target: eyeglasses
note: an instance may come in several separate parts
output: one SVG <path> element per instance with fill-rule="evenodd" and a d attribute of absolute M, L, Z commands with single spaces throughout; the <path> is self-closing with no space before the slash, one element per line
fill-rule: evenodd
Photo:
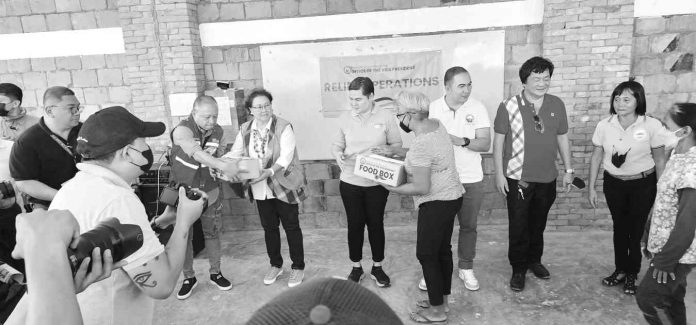
<path fill-rule="evenodd" d="M 271 110 L 272 106 L 271 102 L 261 106 L 251 106 L 251 110 L 261 111 L 262 110 Z"/>
<path fill-rule="evenodd" d="M 535 124 L 534 127 L 535 131 L 539 132 L 540 133 L 544 133 L 544 127 L 543 122 L 537 114 L 535 113 L 533 117 L 534 123 Z"/>
<path fill-rule="evenodd" d="M 62 108 L 68 110 L 73 114 L 81 113 L 84 109 L 84 106 L 80 105 L 74 106 L 62 106 L 52 105 L 47 107 L 53 107 Z"/>

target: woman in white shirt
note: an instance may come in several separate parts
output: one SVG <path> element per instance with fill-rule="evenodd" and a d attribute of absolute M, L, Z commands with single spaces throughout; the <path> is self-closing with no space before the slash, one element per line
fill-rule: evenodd
<path fill-rule="evenodd" d="M 640 83 L 630 80 L 619 84 L 612 93 L 610 105 L 610 116 L 599 122 L 592 138 L 594 146 L 590 165 L 589 198 L 590 203 L 595 209 L 598 205 L 598 197 L 595 187 L 600 164 L 604 169 L 604 178 L 603 189 L 613 222 L 613 236 L 615 265 L 616 269 L 611 275 L 603 279 L 602 283 L 607 286 L 615 286 L 624 282 L 623 291 L 627 294 L 635 294 L 637 275 L 640 271 L 641 261 L 640 242 L 642 231 L 655 198 L 657 181 L 665 165 L 663 126 L 659 120 L 645 115 L 646 111 L 645 91 Z"/>
<path fill-rule="evenodd" d="M 295 137 L 291 123 L 273 114 L 272 95 L 264 89 L 254 89 L 247 97 L 245 104 L 254 118 L 241 126 L 231 151 L 225 157 L 246 157 L 260 159 L 261 171 L 260 177 L 244 182 L 245 194 L 256 202 L 265 236 L 266 247 L 271 265 L 263 280 L 266 285 L 274 283 L 279 275 L 283 274 L 279 226 L 281 222 L 286 233 L 292 264 L 288 286 L 293 287 L 301 283 L 304 276 L 304 260 L 303 239 L 299 221 L 298 203 L 306 197 L 304 186 L 304 178 L 296 150 Z"/>

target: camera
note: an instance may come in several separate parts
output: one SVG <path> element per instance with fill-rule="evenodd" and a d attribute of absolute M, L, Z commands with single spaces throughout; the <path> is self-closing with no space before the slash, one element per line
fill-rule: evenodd
<path fill-rule="evenodd" d="M 99 247 L 102 253 L 107 249 L 111 250 L 114 264 L 115 263 L 129 256 L 142 247 L 143 243 L 143 234 L 141 228 L 137 225 L 125 224 L 121 224 L 119 220 L 115 218 L 110 218 L 101 222 L 93 229 L 83 234 L 78 239 L 77 246 L 74 250 L 68 246 L 67 253 L 73 276 L 75 275 L 85 257 L 90 257 L 94 248 Z M 91 262 L 87 271 L 91 270 Z"/>
<path fill-rule="evenodd" d="M 4 182 L 0 182 L 0 193 L 2 196 L 2 198 L 10 198 L 15 196 L 15 192 L 12 183 L 9 181 L 2 181 Z"/>
<path fill-rule="evenodd" d="M 163 203 L 175 207 L 178 205 L 178 201 L 179 195 L 178 191 L 181 186 L 185 188 L 187 198 L 193 200 L 197 200 L 201 198 L 201 196 L 198 192 L 194 191 L 191 187 L 185 184 L 172 182 L 168 186 L 163 189 L 159 199 Z"/>

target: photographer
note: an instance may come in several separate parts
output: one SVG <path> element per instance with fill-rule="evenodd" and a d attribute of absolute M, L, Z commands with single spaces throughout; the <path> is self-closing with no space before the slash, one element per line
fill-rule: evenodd
<path fill-rule="evenodd" d="M 205 201 L 201 199 L 195 201 L 188 199 L 184 188 L 180 189 L 176 224 L 166 248 L 161 245 L 149 225 L 145 209 L 130 185 L 140 175 L 151 168 L 153 155 L 144 138 L 158 136 L 164 133 L 165 125 L 160 122 L 143 122 L 122 107 L 109 107 L 95 113 L 86 120 L 78 136 L 77 151 L 83 156 L 84 162 L 76 165 L 79 171 L 74 178 L 64 184 L 53 199 L 50 209 L 67 209 L 75 216 L 83 233 L 90 230 L 107 218 L 117 218 L 121 223 L 139 225 L 143 234 L 143 243 L 141 248 L 125 259 L 123 268 L 116 271 L 108 280 L 95 284 L 77 297 L 86 324 L 152 324 L 154 299 L 165 299 L 171 294 L 182 268 L 189 227 L 201 214 Z M 196 192 L 204 198 L 206 193 Z"/>

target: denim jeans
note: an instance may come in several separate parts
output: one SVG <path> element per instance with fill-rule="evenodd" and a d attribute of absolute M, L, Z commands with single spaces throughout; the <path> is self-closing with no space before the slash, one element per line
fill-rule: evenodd
<path fill-rule="evenodd" d="M 222 230 L 222 201 L 218 200 L 217 202 L 209 206 L 205 212 L 200 216 L 204 237 L 206 254 L 208 258 L 210 266 L 209 273 L 214 274 L 220 273 L 221 255 L 221 248 L 220 237 Z M 190 278 L 195 276 L 195 272 L 193 268 L 193 248 L 192 239 L 193 229 L 189 229 L 189 238 L 186 251 L 183 268 L 184 278 Z"/>
<path fill-rule="evenodd" d="M 477 230 L 477 218 L 481 206 L 484 193 L 484 186 L 482 180 L 481 182 L 462 184 L 465 190 L 462 199 L 463 199 L 461 208 L 457 214 L 459 224 L 458 247 L 458 269 L 472 269 L 476 252 Z"/>

